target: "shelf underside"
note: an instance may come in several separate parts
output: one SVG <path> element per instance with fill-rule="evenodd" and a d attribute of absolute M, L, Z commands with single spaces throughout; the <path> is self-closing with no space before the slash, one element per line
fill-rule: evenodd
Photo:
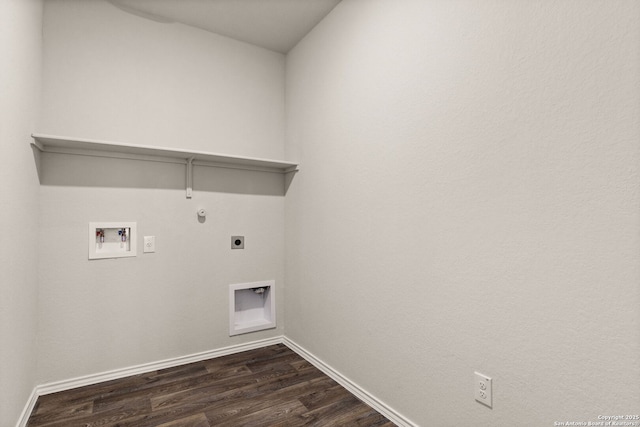
<path fill-rule="evenodd" d="M 246 157 L 187 150 L 176 150 L 167 148 L 112 142 L 56 136 L 40 134 L 32 134 L 34 141 L 33 145 L 43 152 L 85 155 L 101 157 L 110 157 L 179 163 L 185 164 L 191 161 L 195 164 L 235 168 L 280 173 L 296 172 L 298 167 L 297 163 L 275 160 Z"/>

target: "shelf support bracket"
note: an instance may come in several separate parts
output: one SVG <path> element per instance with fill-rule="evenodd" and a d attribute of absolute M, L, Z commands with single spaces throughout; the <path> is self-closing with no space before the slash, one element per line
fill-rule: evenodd
<path fill-rule="evenodd" d="M 191 157 L 187 159 L 186 168 L 186 196 L 187 200 L 192 198 L 193 176 L 193 163 L 194 157 Z"/>

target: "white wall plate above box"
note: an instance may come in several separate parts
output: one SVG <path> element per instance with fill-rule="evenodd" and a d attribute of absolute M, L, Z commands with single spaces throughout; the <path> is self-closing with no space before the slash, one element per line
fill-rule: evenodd
<path fill-rule="evenodd" d="M 100 259 L 111 258 L 132 257 L 136 257 L 136 222 L 89 222 L 89 229 L 88 243 L 89 255 L 89 259 Z"/>

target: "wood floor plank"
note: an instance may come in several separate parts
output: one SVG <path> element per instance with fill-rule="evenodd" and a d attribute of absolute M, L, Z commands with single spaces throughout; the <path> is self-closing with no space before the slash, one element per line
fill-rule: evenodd
<path fill-rule="evenodd" d="M 335 384 L 329 377 L 323 376 L 316 368 L 311 368 L 299 372 L 295 372 L 256 387 L 254 382 L 245 387 L 235 388 L 225 392 L 216 394 L 210 393 L 202 393 L 202 389 L 193 391 L 196 395 L 191 398 L 187 396 L 180 404 L 166 405 L 161 409 L 157 409 L 150 414 L 144 414 L 138 417 L 127 420 L 120 425 L 124 427 L 144 427 L 157 425 L 160 420 L 169 420 L 179 416 L 201 411 L 205 408 L 209 411 L 214 410 L 234 402 L 259 402 L 263 400 L 270 401 L 278 397 L 276 393 L 291 394 L 304 389 L 304 387 L 312 387 L 313 381 L 324 380 L 323 386 L 329 386 Z"/>
<path fill-rule="evenodd" d="M 35 421 L 29 420 L 28 426 L 49 427 L 64 427 L 81 426 L 85 427 L 102 426 L 112 426 L 117 425 L 120 421 L 143 414 L 147 414 L 151 412 L 149 401 L 138 399 L 136 400 L 121 402 L 121 404 L 108 410 L 97 413 L 85 414 L 81 416 L 67 417 L 57 418 L 44 423 L 38 423 Z"/>
<path fill-rule="evenodd" d="M 348 426 L 356 425 L 355 420 L 365 414 L 372 409 L 361 402 L 354 395 L 350 395 L 345 398 L 314 410 L 305 412 L 303 417 L 306 421 L 305 425 L 322 426 Z"/>
<path fill-rule="evenodd" d="M 156 427 L 212 427 L 206 416 L 202 413 L 198 414 L 165 423 L 159 425 Z"/>
<path fill-rule="evenodd" d="M 253 389 L 257 387 L 262 383 L 267 383 L 280 377 L 289 374 L 293 375 L 298 373 L 289 365 L 279 365 L 272 366 L 270 370 L 264 370 L 258 373 L 239 377 L 226 378 L 203 387 L 187 389 L 168 394 L 152 397 L 151 402 L 152 408 L 155 410 L 181 405 L 198 402 L 212 402 L 217 400 L 226 393 L 248 388 Z"/>
<path fill-rule="evenodd" d="M 148 398 L 139 396 L 133 397 L 129 397 L 121 395 L 117 399 L 111 399 L 105 402 L 103 399 L 98 399 L 94 400 L 93 410 L 93 414 L 101 414 L 109 412 L 119 412 L 131 409 L 146 409 L 151 410 L 150 402 Z"/>
<path fill-rule="evenodd" d="M 202 395 L 196 400 L 183 401 L 182 404 L 164 408 L 161 410 L 157 410 L 152 413 L 129 420 L 121 426 L 138 426 L 156 426 L 159 420 L 164 420 L 190 413 L 200 411 L 207 407 L 207 415 L 211 410 L 217 411 L 230 405 L 235 405 L 243 406 L 242 402 L 252 405 L 259 403 L 263 400 L 269 402 L 274 397 L 270 396 L 264 397 L 270 390 L 278 390 L 278 386 L 274 382 L 269 389 L 258 390 L 257 388 L 251 386 L 240 389 L 230 391 L 216 395 L 212 394 Z M 313 376 L 307 377 L 313 379 Z"/>
<path fill-rule="evenodd" d="M 293 367 L 299 370 L 312 367 L 315 368 L 311 363 L 304 359 L 300 358 L 291 362 L 290 363 Z"/>
<path fill-rule="evenodd" d="M 231 399 L 220 402 L 220 404 L 212 406 L 206 413 L 213 426 L 226 421 L 237 419 L 249 413 L 265 409 L 275 405 L 290 401 L 296 400 L 296 396 L 302 391 L 306 392 L 311 391 L 322 390 L 328 386 L 328 381 L 334 381 L 328 378 L 316 378 L 306 382 L 300 383 L 278 390 L 272 392 L 267 395 L 254 396 L 250 396 L 244 399 Z"/>
<path fill-rule="evenodd" d="M 268 426 L 339 426 L 390 427 L 394 424 L 365 404 L 286 346 L 279 344 L 250 351 L 133 376 L 67 391 L 39 397 L 28 423 L 27 427 L 151 427 Z"/>
<path fill-rule="evenodd" d="M 355 422 L 354 426 L 363 427 L 392 427 L 395 425 L 392 423 L 381 414 L 376 411 L 372 409 L 372 410 L 365 414 L 359 417 L 354 420 Z"/>
<path fill-rule="evenodd" d="M 238 427 L 236 426 L 257 427 L 288 426 L 288 427 L 303 426 L 302 419 L 298 417 L 306 412 L 306 408 L 298 400 L 294 400 L 275 405 L 223 422 L 218 422 L 215 427 Z"/>
<path fill-rule="evenodd" d="M 351 395 L 346 389 L 336 383 L 336 385 L 332 387 L 326 388 L 304 395 L 299 398 L 300 401 L 309 411 L 320 408 L 347 398 Z"/>
<path fill-rule="evenodd" d="M 196 375 L 192 370 L 190 374 L 185 374 L 168 382 L 156 380 L 155 376 L 149 378 L 149 383 L 130 390 L 126 394 L 128 398 L 145 397 L 151 399 L 158 396 L 164 396 L 189 390 L 194 392 L 202 388 L 209 387 L 220 379 L 228 378 L 231 381 L 241 381 L 244 374 L 251 375 L 251 371 L 238 367 L 226 369 L 233 372 L 237 375 L 226 374 L 222 375 L 218 372 L 211 374 L 202 367 L 202 371 L 198 370 Z M 116 393 L 102 394 L 96 403 L 99 406 L 107 404 L 112 401 L 121 399 L 122 394 Z M 223 385 L 225 384 L 222 380 L 219 384 Z M 247 383 L 252 384 L 251 379 Z"/>
<path fill-rule="evenodd" d="M 72 405 L 48 406 L 35 408 L 32 418 L 33 422 L 42 425 L 60 420 L 71 420 L 91 415 L 93 411 L 93 401 L 88 401 L 71 404 Z"/>
<path fill-rule="evenodd" d="M 266 410 L 283 405 L 290 406 L 293 401 L 295 405 L 295 399 L 271 399 L 267 400 L 239 399 L 235 399 L 213 409 L 206 413 L 211 425 L 219 426 L 224 424 L 231 425 L 241 425 L 240 419 L 248 420 L 246 417 L 257 412 Z"/>

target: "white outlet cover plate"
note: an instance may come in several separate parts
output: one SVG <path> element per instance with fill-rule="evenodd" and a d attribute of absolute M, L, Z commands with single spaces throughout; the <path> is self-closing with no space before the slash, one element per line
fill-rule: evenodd
<path fill-rule="evenodd" d="M 155 251 L 155 236 L 144 236 L 144 244 L 143 253 L 154 253 Z"/>
<path fill-rule="evenodd" d="M 474 380 L 475 400 L 491 408 L 492 406 L 492 378 L 477 372 L 474 372 Z"/>

